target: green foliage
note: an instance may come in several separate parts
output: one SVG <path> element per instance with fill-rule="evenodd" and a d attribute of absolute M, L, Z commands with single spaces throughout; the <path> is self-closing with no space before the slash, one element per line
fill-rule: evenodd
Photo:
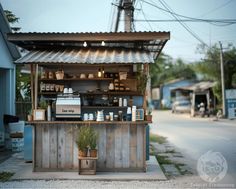
<path fill-rule="evenodd" d="M 21 73 L 21 68 L 23 67 L 19 66 L 16 66 L 16 100 L 19 101 L 30 101 L 31 97 L 30 84 L 30 74 L 25 74 Z M 25 95 L 22 95 L 22 91 L 23 93 Z"/>
<path fill-rule="evenodd" d="M 39 103 L 39 107 L 42 109 L 47 109 L 48 103 L 43 99 L 41 99 Z"/>
<path fill-rule="evenodd" d="M 81 126 L 78 131 L 76 142 L 78 146 L 78 147 L 80 150 L 84 150 L 88 148 L 89 146 L 91 149 L 95 149 L 97 145 L 97 140 L 98 136 L 94 129 L 92 127 L 88 126 Z"/>
<path fill-rule="evenodd" d="M 183 60 L 179 59 L 178 58 L 176 62 L 173 62 L 173 59 L 169 56 L 162 53 L 159 57 L 155 63 L 150 66 L 151 84 L 153 86 L 157 86 L 162 85 L 162 84 L 171 80 L 178 79 L 178 78 L 189 79 L 195 79 L 196 77 L 195 71 L 192 69 L 192 65 L 184 63 Z"/>
<path fill-rule="evenodd" d="M 144 94 L 146 90 L 147 80 L 148 82 L 148 76 L 140 69 L 137 73 L 136 78 L 138 82 L 138 91 L 142 94 Z"/>
<path fill-rule="evenodd" d="M 221 96 L 221 77 L 220 56 L 220 50 L 219 45 L 216 44 L 210 48 L 208 48 L 204 46 L 199 46 L 197 50 L 205 56 L 203 60 L 199 62 L 195 65 L 195 70 L 203 75 L 203 79 L 212 80 L 217 82 L 217 84 L 213 89 L 214 94 L 220 102 L 222 101 Z M 228 89 L 236 87 L 236 48 L 230 44 L 229 43 L 227 49 L 226 47 L 223 54 L 224 66 L 225 84 L 225 88 Z"/>
<path fill-rule="evenodd" d="M 14 24 L 18 22 L 19 20 L 18 16 L 17 18 L 16 15 L 12 13 L 12 12 L 8 10 L 4 10 L 4 12 L 8 21 L 10 24 Z M 18 27 L 11 27 L 12 31 L 15 31 L 16 32 L 20 30 L 22 28 Z"/>
<path fill-rule="evenodd" d="M 89 140 L 89 146 L 92 150 L 95 149 L 96 149 L 97 144 L 97 140 L 98 136 L 94 129 L 92 127 L 88 127 L 90 128 L 90 132 L 88 133 L 90 133 Z"/>
<path fill-rule="evenodd" d="M 5 182 L 9 180 L 14 174 L 15 173 L 9 172 L 0 172 L 0 182 Z"/>
<path fill-rule="evenodd" d="M 151 133 L 150 136 L 150 141 L 152 142 L 156 142 L 160 144 L 166 143 L 167 141 L 166 137 L 165 137 Z"/>

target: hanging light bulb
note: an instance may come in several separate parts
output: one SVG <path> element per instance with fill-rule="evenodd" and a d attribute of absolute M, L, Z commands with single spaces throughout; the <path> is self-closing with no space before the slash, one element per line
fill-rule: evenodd
<path fill-rule="evenodd" d="M 83 44 L 84 47 L 87 47 L 87 43 L 86 40 Z"/>
<path fill-rule="evenodd" d="M 104 68 L 103 66 L 102 68 L 102 74 L 104 74 L 105 73 Z"/>
<path fill-rule="evenodd" d="M 101 78 L 102 77 L 102 73 L 100 67 L 98 70 L 98 77 Z"/>
<path fill-rule="evenodd" d="M 105 42 L 103 40 L 101 43 L 101 46 L 105 46 Z"/>

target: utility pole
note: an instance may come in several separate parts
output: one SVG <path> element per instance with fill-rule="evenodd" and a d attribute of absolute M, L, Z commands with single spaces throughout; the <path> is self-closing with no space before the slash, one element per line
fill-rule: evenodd
<path fill-rule="evenodd" d="M 117 32 L 119 27 L 120 18 L 121 16 L 121 12 L 124 11 L 124 31 L 129 32 L 133 31 L 133 26 L 132 28 L 133 20 L 134 5 L 135 0 L 119 0 L 119 4 L 115 6 L 117 6 L 117 14 L 114 27 L 114 32 Z"/>
<path fill-rule="evenodd" d="M 124 31 L 129 32 L 133 31 L 132 30 L 133 16 L 134 9 L 132 0 L 124 0 L 123 6 L 124 12 L 124 21 L 125 19 L 124 27 Z"/>
<path fill-rule="evenodd" d="M 221 73 L 221 77 L 222 93 L 222 110 L 223 116 L 224 118 L 226 114 L 225 105 L 225 89 L 224 74 L 224 68 L 223 55 L 223 51 L 222 44 L 219 40 L 220 50 L 220 57 Z"/>

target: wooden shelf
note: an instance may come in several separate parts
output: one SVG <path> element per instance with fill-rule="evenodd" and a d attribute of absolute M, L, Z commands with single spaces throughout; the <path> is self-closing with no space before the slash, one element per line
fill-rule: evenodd
<path fill-rule="evenodd" d="M 68 81 L 110 81 L 114 79 L 112 78 L 90 78 L 92 79 L 88 78 L 66 78 L 58 80 L 56 79 L 39 79 L 39 81 L 48 81 L 53 82 Z"/>
<path fill-rule="evenodd" d="M 97 91 L 99 92 L 95 91 L 97 92 L 92 92 L 88 93 L 82 92 L 78 94 L 83 95 L 110 95 L 125 96 L 144 96 L 141 93 L 133 91 L 115 91 L 101 92 Z M 44 91 L 46 92 L 39 92 L 40 95 L 52 95 L 63 94 L 62 92 L 48 91 Z"/>
<path fill-rule="evenodd" d="M 105 124 L 109 124 L 126 125 L 135 125 L 140 124 L 145 125 L 153 122 L 149 121 L 145 121 L 145 120 L 143 121 L 134 121 L 136 122 L 128 121 L 100 121 L 102 122 L 96 121 L 27 121 L 26 124 L 38 125 L 38 123 L 40 127 L 40 125 L 55 124 L 76 124 L 74 125 L 79 124 L 83 125 L 85 124 L 89 124 L 87 125 L 91 124 L 98 125 Z"/>
<path fill-rule="evenodd" d="M 81 108 L 88 109 L 125 109 L 128 107 L 121 106 L 123 107 L 115 106 L 81 106 Z"/>

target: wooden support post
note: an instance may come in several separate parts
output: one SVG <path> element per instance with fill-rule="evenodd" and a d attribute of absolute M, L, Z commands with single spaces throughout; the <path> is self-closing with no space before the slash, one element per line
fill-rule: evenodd
<path fill-rule="evenodd" d="M 38 104 L 37 106 L 38 102 L 38 64 L 36 64 L 35 70 L 36 68 L 35 73 L 35 81 L 34 96 L 34 101 L 35 105 L 34 103 L 34 108 L 37 109 Z"/>
<path fill-rule="evenodd" d="M 31 63 L 30 67 L 31 69 L 31 81 L 30 85 L 31 91 L 31 100 L 32 106 L 31 104 L 32 114 L 34 109 L 35 109 L 34 106 L 35 108 L 34 103 L 34 67 Z"/>

